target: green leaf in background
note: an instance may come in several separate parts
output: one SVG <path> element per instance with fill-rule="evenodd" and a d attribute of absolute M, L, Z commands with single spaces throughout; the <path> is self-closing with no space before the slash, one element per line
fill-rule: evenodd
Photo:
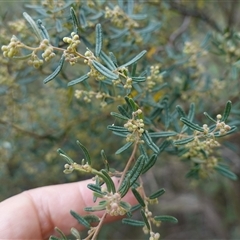
<path fill-rule="evenodd" d="M 129 118 L 124 116 L 121 114 L 113 112 L 112 112 L 109 114 L 117 118 L 124 120 L 129 120 Z"/>
<path fill-rule="evenodd" d="M 88 76 L 90 75 L 86 74 L 82 76 L 81 77 L 71 81 L 67 84 L 67 86 L 71 86 L 84 81 L 90 77 Z"/>
<path fill-rule="evenodd" d="M 112 69 L 112 71 L 116 69 L 115 63 L 113 62 L 111 58 L 106 55 L 103 51 L 101 51 L 99 56 L 102 61 L 103 59 L 103 61 L 107 66 L 111 71 Z"/>
<path fill-rule="evenodd" d="M 88 221 L 84 219 L 85 218 L 79 215 L 79 214 L 72 210 L 70 210 L 71 215 L 75 218 L 78 222 L 79 223 L 84 226 L 84 227 L 89 228 L 91 227 Z"/>
<path fill-rule="evenodd" d="M 87 215 L 82 217 L 88 222 L 91 223 L 96 223 L 100 221 L 100 218 L 98 216 L 91 214 L 89 214 Z"/>
<path fill-rule="evenodd" d="M 163 188 L 160 189 L 156 192 L 150 195 L 149 197 L 150 199 L 154 199 L 159 197 L 165 193 L 165 189 Z"/>
<path fill-rule="evenodd" d="M 39 18 L 37 21 L 38 27 L 41 31 L 42 35 L 44 39 L 50 40 L 49 34 L 48 33 L 46 29 L 43 25 L 41 20 Z"/>
<path fill-rule="evenodd" d="M 101 74 L 110 79 L 114 79 L 115 80 L 119 78 L 119 76 L 118 75 L 114 73 L 110 70 L 98 62 L 94 60 L 92 60 L 92 64 L 96 70 L 100 72 Z"/>
<path fill-rule="evenodd" d="M 154 152 L 154 153 L 158 154 L 159 152 L 159 148 L 152 140 L 152 139 L 149 134 L 147 130 L 145 130 L 142 135 L 143 138 L 146 143 Z"/>
<path fill-rule="evenodd" d="M 142 174 L 146 173 L 148 170 L 154 166 L 157 160 L 157 154 L 153 154 L 144 166 L 143 171 L 142 169 Z"/>
<path fill-rule="evenodd" d="M 149 229 L 147 230 L 150 230 L 150 226 L 147 216 L 146 217 L 144 209 L 141 209 L 140 213 L 141 211 L 141 215 L 147 228 Z"/>
<path fill-rule="evenodd" d="M 120 66 L 119 68 L 123 68 L 133 64 L 143 57 L 146 53 L 148 51 L 144 50 L 141 52 L 136 56 L 128 62 Z"/>
<path fill-rule="evenodd" d="M 153 138 L 161 138 L 166 137 L 175 136 L 179 133 L 172 131 L 164 131 L 160 132 L 157 132 L 149 133 L 150 137 Z"/>
<path fill-rule="evenodd" d="M 226 105 L 222 116 L 221 121 L 226 122 L 228 118 L 231 111 L 232 106 L 232 102 L 230 101 L 228 101 Z"/>
<path fill-rule="evenodd" d="M 72 227 L 70 231 L 71 233 L 75 238 L 80 240 L 81 238 L 81 236 L 79 232 L 76 228 Z"/>
<path fill-rule="evenodd" d="M 157 221 L 165 222 L 178 223 L 178 221 L 175 217 L 166 215 L 161 215 L 163 216 L 156 216 L 153 218 Z"/>
<path fill-rule="evenodd" d="M 104 179 L 107 186 L 109 192 L 116 193 L 116 191 L 114 183 L 112 179 L 109 175 L 105 169 L 103 169 L 101 170 L 102 174 L 106 177 Z"/>
<path fill-rule="evenodd" d="M 101 51 L 102 45 L 102 33 L 101 24 L 97 24 L 96 27 L 95 32 L 96 30 L 96 40 L 95 53 L 96 57 L 99 57 Z"/>
<path fill-rule="evenodd" d="M 204 132 L 204 129 L 197 124 L 196 124 L 192 122 L 187 118 L 183 117 L 181 117 L 180 120 L 186 125 L 193 130 L 196 130 L 200 132 Z"/>
<path fill-rule="evenodd" d="M 237 180 L 238 178 L 236 174 L 235 174 L 226 167 L 222 165 L 218 165 L 214 167 L 215 170 L 222 175 L 232 180 Z"/>
<path fill-rule="evenodd" d="M 143 207 L 145 207 L 145 203 L 139 192 L 134 188 L 131 189 L 133 194 L 137 200 L 141 205 Z"/>
<path fill-rule="evenodd" d="M 70 13 L 72 20 L 74 28 L 74 30 L 77 34 L 78 33 L 79 27 L 80 25 L 78 19 L 76 15 L 76 13 L 73 7 L 70 8 Z"/>
<path fill-rule="evenodd" d="M 192 137 L 189 137 L 178 140 L 173 141 L 173 144 L 176 145 L 184 145 L 194 140 L 194 136 L 190 136 Z"/>
<path fill-rule="evenodd" d="M 121 153 L 126 150 L 132 146 L 133 142 L 128 142 L 114 153 L 117 155 Z"/>
<path fill-rule="evenodd" d="M 145 226 L 145 223 L 142 221 L 131 219 L 127 218 L 123 218 L 122 221 L 122 223 L 127 224 L 132 226 L 141 227 Z"/>
<path fill-rule="evenodd" d="M 29 14 L 25 12 L 23 12 L 23 15 L 24 17 L 28 22 L 31 26 L 33 30 L 37 37 L 40 41 L 44 39 L 42 36 L 42 35 L 38 27 L 35 22 Z"/>
<path fill-rule="evenodd" d="M 78 147 L 79 145 L 82 150 L 84 154 L 86 162 L 90 165 L 91 165 L 91 159 L 88 151 L 84 145 L 79 141 L 77 140 Z"/>
<path fill-rule="evenodd" d="M 43 81 L 45 84 L 50 81 L 54 79 L 61 71 L 65 60 L 65 56 L 63 54 L 59 62 L 58 66 L 54 71 L 53 73 L 48 76 L 48 77 L 43 80 Z"/>
<path fill-rule="evenodd" d="M 89 189 L 95 192 L 100 195 L 104 195 L 105 194 L 101 191 L 101 187 L 95 184 L 89 183 L 87 186 Z"/>

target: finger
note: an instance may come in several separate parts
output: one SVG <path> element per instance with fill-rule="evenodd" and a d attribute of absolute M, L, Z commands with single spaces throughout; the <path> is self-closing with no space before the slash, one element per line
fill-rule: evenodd
<path fill-rule="evenodd" d="M 2 238 L 9 239 L 43 239 L 47 238 L 54 233 L 53 230 L 55 226 L 61 229 L 64 233 L 68 234 L 71 227 L 77 228 L 81 230 L 83 229 L 69 213 L 72 210 L 80 214 L 86 214 L 83 209 L 87 206 L 91 206 L 92 202 L 92 191 L 87 188 L 87 184 L 91 182 L 91 180 L 81 181 L 81 182 L 44 187 L 26 191 L 7 200 L 6 200 L 0 204 L 0 233 Z M 127 194 L 125 200 L 132 204 L 136 203 L 132 194 Z M 111 221 L 116 220 L 116 217 L 107 216 L 106 221 Z M 104 213 L 98 213 L 100 217 Z"/>

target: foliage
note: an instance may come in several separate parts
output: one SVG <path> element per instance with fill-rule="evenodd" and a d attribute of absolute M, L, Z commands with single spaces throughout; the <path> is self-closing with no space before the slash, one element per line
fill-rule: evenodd
<path fill-rule="evenodd" d="M 240 53 L 237 48 L 239 44 L 239 34 L 232 29 L 230 22 L 224 31 L 203 11 L 204 1 L 198 1 L 198 7 L 193 3 L 186 9 L 184 1 L 180 4 L 173 1 L 152 1 L 139 4 L 133 1 L 54 1 L 48 0 L 25 5 L 26 10 L 23 14 L 27 24 L 18 19 L 14 22 L 8 22 L 8 26 L 14 34 L 8 43 L 8 34 L 3 27 L 1 37 L 3 57 L 1 58 L 2 68 L 1 91 L 3 115 L 0 122 L 4 127 L 3 140 L 1 149 L 6 159 L 2 164 L 6 172 L 13 175 L 18 166 L 38 179 L 44 179 L 57 163 L 54 159 L 59 159 L 52 153 L 53 148 L 63 147 L 57 151 L 65 161 L 64 173 L 79 172 L 93 177 L 93 183 L 87 186 L 93 193 L 93 200 L 100 199 L 97 205 L 87 207 L 85 210 L 94 214 L 82 216 L 72 210 L 70 214 L 89 230 L 85 239 L 96 239 L 107 214 L 124 216 L 122 223 L 141 227 L 151 240 L 160 238 L 160 234 L 154 230 L 164 222 L 178 223 L 177 218 L 165 214 L 159 215 L 152 210 L 152 205 L 158 203 L 158 198 L 165 193 L 165 189 L 161 188 L 149 193 L 147 189 L 152 184 L 144 180 L 146 175 L 151 173 L 154 167 L 165 158 L 172 159 L 178 158 L 187 163 L 189 168 L 186 177 L 199 181 L 224 177 L 237 181 L 237 176 L 220 155 L 228 136 L 236 132 L 239 124 L 238 73 Z M 32 155 L 24 149 L 26 135 L 33 139 L 27 140 L 28 148 L 37 155 L 43 153 L 47 156 L 45 163 L 40 156 L 37 165 L 31 163 Z M 185 16 L 182 25 L 175 31 L 168 25 L 173 16 L 172 26 L 178 22 L 179 15 L 174 15 L 173 10 Z M 139 204 L 133 207 L 122 199 L 131 190 Z M 202 30 L 195 33 L 189 16 L 200 18 L 198 23 Z M 71 234 L 79 240 L 81 234 L 75 229 L 71 229 Z M 99 219 L 93 212 L 105 210 L 103 217 Z M 51 174 L 57 177 L 54 182 L 59 181 L 59 174 L 55 169 Z M 141 221 L 135 218 L 136 209 L 140 212 Z M 82 151 L 82 157 L 78 157 L 77 145 Z M 72 144 L 71 139 L 80 139 L 76 145 Z M 113 182 L 112 177 L 120 178 L 118 184 Z M 56 229 L 62 238 L 66 238 L 60 229 Z M 201 23 L 201 17 L 211 28 Z M 61 239 L 52 235 L 49 239 Z M 77 180 L 75 174 L 70 180 Z M 103 162 L 98 161 L 100 154 Z M 190 40 L 194 36 L 198 41 Z M 92 222 L 98 223 L 94 228 Z M 24 161 L 20 160 L 24 154 Z M 6 112 L 7 107 L 12 109 Z M 37 76 L 33 68 L 38 72 Z"/>

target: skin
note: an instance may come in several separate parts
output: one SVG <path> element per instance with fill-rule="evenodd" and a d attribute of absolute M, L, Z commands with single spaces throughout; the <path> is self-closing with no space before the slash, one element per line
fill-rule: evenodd
<path fill-rule="evenodd" d="M 86 214 L 83 209 L 87 206 L 91 206 L 92 202 L 92 191 L 87 188 L 87 183 L 94 183 L 90 180 L 86 180 L 80 182 L 43 187 L 30 190 L 23 192 L 0 203 L 0 239 L 16 239 L 18 240 L 48 239 L 50 235 L 57 235 L 53 228 L 56 226 L 66 234 L 70 234 L 70 228 L 74 227 L 81 231 L 84 227 L 78 224 L 76 219 L 73 218 L 70 214 L 70 209 L 82 215 Z M 133 205 L 136 204 L 136 201 L 131 193 L 128 193 L 123 199 Z M 111 217 L 108 214 L 104 222 L 110 222 L 119 219 L 119 217 Z M 104 212 L 96 212 L 95 214 L 101 217 Z"/>

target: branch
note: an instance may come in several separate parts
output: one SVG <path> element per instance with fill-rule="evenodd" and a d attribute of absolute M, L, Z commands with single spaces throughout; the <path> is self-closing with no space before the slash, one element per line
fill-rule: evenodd
<path fill-rule="evenodd" d="M 199 19 L 207 23 L 208 24 L 217 31 L 221 33 L 223 32 L 216 22 L 207 15 L 206 14 L 206 13 L 197 9 L 187 9 L 186 6 L 177 3 L 173 1 L 168 1 L 169 4 L 172 10 L 176 10 L 177 11 L 181 14 L 185 16 L 191 16 Z"/>

